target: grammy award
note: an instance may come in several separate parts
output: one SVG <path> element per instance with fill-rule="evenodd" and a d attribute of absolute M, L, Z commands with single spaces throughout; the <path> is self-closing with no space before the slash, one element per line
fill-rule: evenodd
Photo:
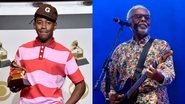
<path fill-rule="evenodd" d="M 87 64 L 89 64 L 88 60 L 87 59 L 83 57 L 83 49 L 79 47 L 78 42 L 77 40 L 76 40 L 72 42 L 71 47 L 71 51 L 74 56 L 76 61 L 78 65 L 79 66 Z"/>
<path fill-rule="evenodd" d="M 7 51 L 2 47 L 2 43 L 0 41 L 0 68 L 5 67 L 10 65 L 11 61 L 8 59 L 7 58 Z"/>
<path fill-rule="evenodd" d="M 8 82 L 8 87 L 11 89 L 9 90 L 14 89 L 12 90 L 19 89 L 20 90 L 26 87 L 31 86 L 30 82 L 26 78 L 25 73 L 26 75 L 26 69 L 25 68 L 18 65 L 17 65 L 15 61 L 12 61 L 10 66 L 11 70 L 12 73 Z M 17 92 L 16 90 L 15 92 Z"/>

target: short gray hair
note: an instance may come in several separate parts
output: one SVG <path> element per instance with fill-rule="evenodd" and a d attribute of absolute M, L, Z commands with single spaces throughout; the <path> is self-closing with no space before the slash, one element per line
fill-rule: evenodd
<path fill-rule="evenodd" d="M 137 5 L 133 6 L 127 13 L 127 17 L 126 18 L 128 21 L 130 17 L 133 10 L 135 10 L 139 8 L 145 9 L 148 13 L 150 16 L 150 11 L 145 7 L 142 5 Z"/>

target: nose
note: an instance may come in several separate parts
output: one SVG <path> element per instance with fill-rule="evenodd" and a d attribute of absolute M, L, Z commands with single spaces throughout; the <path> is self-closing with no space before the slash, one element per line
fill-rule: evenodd
<path fill-rule="evenodd" d="M 46 28 L 46 22 L 42 22 L 42 28 Z"/>
<path fill-rule="evenodd" d="M 141 18 L 142 21 L 146 20 L 146 19 L 143 15 Z"/>

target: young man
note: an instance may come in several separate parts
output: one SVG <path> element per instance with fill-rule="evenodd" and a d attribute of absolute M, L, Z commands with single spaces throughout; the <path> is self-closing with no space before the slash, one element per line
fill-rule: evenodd
<path fill-rule="evenodd" d="M 109 98 L 111 104 L 115 104 L 120 103 L 120 101 L 124 98 L 124 94 L 116 94 L 115 88 L 117 87 L 118 83 L 120 83 L 121 90 L 124 86 L 127 79 L 130 78 L 135 81 L 133 77 L 134 77 L 134 73 L 136 72 L 138 61 L 140 57 L 143 50 L 143 48 L 148 41 L 149 41 L 150 37 L 149 33 L 148 33 L 150 25 L 150 12 L 148 9 L 141 5 L 136 5 L 129 10 L 127 16 L 128 21 L 131 23 L 131 27 L 130 27 L 133 32 L 133 39 L 130 40 L 119 45 L 115 50 L 112 56 L 112 60 L 109 67 L 110 73 L 110 82 L 111 80 L 110 87 L 111 91 L 115 93 L 113 94 L 111 93 L 108 94 Z M 174 80 L 175 76 L 175 75 L 172 56 L 169 56 L 164 62 L 160 63 L 159 63 L 157 67 L 153 67 L 154 63 L 163 56 L 164 56 L 164 53 L 170 50 L 170 47 L 167 42 L 163 40 L 155 39 L 152 44 L 146 57 L 146 58 L 143 69 L 141 71 L 141 75 L 145 73 L 146 73 L 147 77 L 147 78 L 144 82 L 139 88 L 138 94 L 135 99 L 136 99 L 136 101 L 131 103 L 144 104 L 169 104 L 169 101 L 167 91 L 167 85 L 168 85 Z M 102 90 L 105 95 L 105 84 L 106 86 L 105 79 L 104 79 L 102 83 Z M 119 79 L 117 82 L 117 75 L 119 75 Z"/>
<path fill-rule="evenodd" d="M 71 96 L 65 104 L 75 104 L 81 97 L 85 91 L 85 85 L 84 78 L 79 69 L 76 63 L 75 59 L 70 51 L 62 45 L 54 40 L 53 33 L 57 26 L 56 19 L 57 21 L 58 14 L 56 8 L 48 4 L 42 4 L 37 10 L 34 16 L 34 22 L 33 26 L 36 31 L 37 35 L 36 39 L 30 42 L 24 44 L 19 47 L 16 54 L 15 60 L 16 64 L 25 68 L 26 70 L 26 76 L 31 85 L 32 86 L 28 87 L 22 89 L 16 86 L 15 86 L 9 89 L 14 92 L 19 92 L 17 91 L 21 90 L 20 97 L 20 103 L 23 104 L 64 104 L 64 101 L 61 88 L 64 82 L 66 76 L 68 76 L 73 83 L 75 84 L 75 88 Z M 11 79 L 11 76 L 14 72 L 10 72 L 10 76 L 8 81 L 12 80 Z"/>

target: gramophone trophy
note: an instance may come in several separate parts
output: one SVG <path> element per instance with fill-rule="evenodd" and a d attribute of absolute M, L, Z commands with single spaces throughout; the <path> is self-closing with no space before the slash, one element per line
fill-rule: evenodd
<path fill-rule="evenodd" d="M 76 40 L 72 42 L 71 47 L 71 51 L 74 56 L 76 61 L 78 65 L 79 66 L 87 64 L 89 64 L 89 63 L 87 59 L 83 57 L 83 49 L 78 46 L 78 41 Z"/>
<path fill-rule="evenodd" d="M 11 62 L 9 61 L 11 60 L 7 59 L 7 51 L 2 47 L 2 43 L 0 41 L 0 68 L 4 67 L 9 66 Z"/>
<path fill-rule="evenodd" d="M 26 75 L 26 69 L 25 68 L 18 65 L 17 65 L 15 61 L 12 61 L 10 66 L 11 68 L 12 75 L 11 73 L 8 83 L 8 87 L 9 87 L 11 91 L 16 92 L 18 92 L 15 90 L 20 90 L 26 87 L 31 86 L 30 82 L 26 78 L 25 73 Z"/>

